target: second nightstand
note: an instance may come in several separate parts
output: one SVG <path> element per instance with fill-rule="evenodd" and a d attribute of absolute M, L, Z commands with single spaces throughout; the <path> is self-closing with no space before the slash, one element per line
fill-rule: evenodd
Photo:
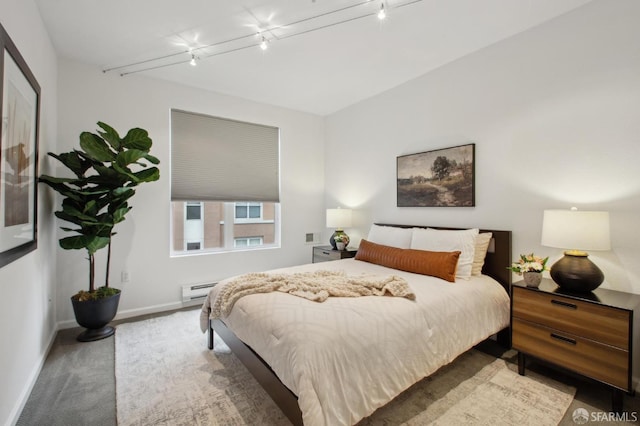
<path fill-rule="evenodd" d="M 348 258 L 354 258 L 358 250 L 354 248 L 348 248 L 344 250 L 333 250 L 331 246 L 314 246 L 313 249 L 313 253 L 312 262 L 315 263 L 327 261 L 338 260 Z"/>
<path fill-rule="evenodd" d="M 622 411 L 622 391 L 632 393 L 634 389 L 632 382 L 633 351 L 634 345 L 634 316 L 640 315 L 640 295 L 598 288 L 593 292 L 583 294 L 563 292 L 552 280 L 544 279 L 539 288 L 526 287 L 523 281 L 512 285 L 511 331 L 513 349 L 518 350 L 518 371 L 523 376 L 525 372 L 525 356 L 530 355 L 609 385 L 613 390 L 613 411 Z"/>

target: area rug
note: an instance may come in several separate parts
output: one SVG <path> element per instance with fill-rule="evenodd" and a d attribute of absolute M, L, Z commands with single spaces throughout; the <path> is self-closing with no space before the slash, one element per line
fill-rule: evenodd
<path fill-rule="evenodd" d="M 208 350 L 206 335 L 201 334 L 198 324 L 199 310 L 180 312 L 147 320 L 118 325 L 115 340 L 115 363 L 117 414 L 118 425 L 290 425 L 288 420 L 246 369 L 216 335 L 215 351 Z M 436 373 L 413 386 L 369 417 L 361 421 L 359 425 L 510 425 L 557 425 L 572 401 L 575 389 L 529 371 L 526 376 L 519 376 L 513 363 L 493 357 L 477 350 L 470 350 Z"/>

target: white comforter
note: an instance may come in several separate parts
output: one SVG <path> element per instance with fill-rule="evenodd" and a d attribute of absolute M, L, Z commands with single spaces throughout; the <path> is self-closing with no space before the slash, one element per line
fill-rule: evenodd
<path fill-rule="evenodd" d="M 509 322 L 509 299 L 504 289 L 490 277 L 482 276 L 450 283 L 437 278 L 399 271 L 352 259 L 345 259 L 276 270 L 272 272 L 302 272 L 320 270 L 342 270 L 349 274 L 397 275 L 406 279 L 416 295 L 416 301 L 395 297 L 328 298 L 323 304 L 279 292 L 245 296 L 237 301 L 229 316 L 223 320 L 232 331 L 264 359 L 287 387 L 296 394 L 305 425 L 352 425 L 384 405 L 413 384 L 451 361 L 474 345 L 507 326 Z M 225 280 L 212 289 L 203 307 L 203 313 L 223 285 Z M 206 313 L 202 325 L 206 326 Z"/>

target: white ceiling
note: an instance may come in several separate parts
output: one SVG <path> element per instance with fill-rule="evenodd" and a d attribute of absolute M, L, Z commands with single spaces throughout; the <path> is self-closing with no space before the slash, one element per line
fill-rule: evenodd
<path fill-rule="evenodd" d="M 388 19 L 380 22 L 376 16 L 382 2 L 377 0 L 46 0 L 35 0 L 55 46 L 61 56 L 97 66 L 104 70 L 144 61 L 139 65 L 113 69 L 109 73 L 125 74 L 122 78 L 144 75 L 292 109 L 326 115 L 396 86 L 463 56 L 547 21 L 589 2 L 591 0 L 385 0 Z M 192 52 L 200 59 L 196 67 L 190 66 L 188 48 L 208 46 Z M 260 50 L 259 30 L 269 42 L 267 51 Z"/>

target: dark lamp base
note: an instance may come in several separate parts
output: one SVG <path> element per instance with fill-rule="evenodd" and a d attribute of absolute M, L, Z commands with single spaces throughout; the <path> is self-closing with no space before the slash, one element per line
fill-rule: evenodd
<path fill-rule="evenodd" d="M 343 235 L 347 240 L 345 243 L 345 247 L 347 246 L 349 242 L 349 238 L 345 232 L 341 229 L 336 229 L 336 231 L 334 232 L 330 238 L 330 243 L 333 249 L 333 250 L 337 250 L 336 241 L 335 243 L 334 237 L 338 235 Z"/>
<path fill-rule="evenodd" d="M 604 281 L 604 274 L 595 264 L 588 259 L 588 254 L 584 252 L 565 252 L 565 256 L 552 265 L 550 272 L 551 278 L 564 290 L 572 292 L 590 292 L 598 287 Z"/>

